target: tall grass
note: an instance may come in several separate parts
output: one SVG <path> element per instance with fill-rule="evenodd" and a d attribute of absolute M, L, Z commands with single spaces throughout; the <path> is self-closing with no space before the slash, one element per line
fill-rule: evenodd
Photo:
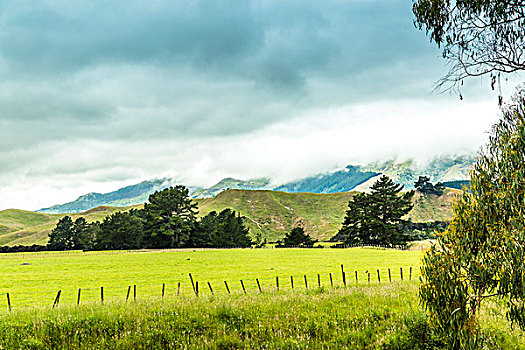
<path fill-rule="evenodd" d="M 332 289 L 320 288 L 298 292 L 270 292 L 259 294 L 169 298 L 125 303 L 113 302 L 103 306 L 95 303 L 84 304 L 79 307 L 65 306 L 54 309 L 44 308 L 17 311 L 0 316 L 0 349 L 346 349 L 438 349 L 442 345 L 439 340 L 434 339 L 426 321 L 426 317 L 417 303 L 416 283 L 394 283 L 380 286 L 359 286 Z M 510 345 L 517 349 L 525 345 L 520 333 L 502 329 L 491 328 L 486 332 L 491 341 L 488 348 L 495 349 Z M 499 320 L 503 316 L 494 316 Z"/>

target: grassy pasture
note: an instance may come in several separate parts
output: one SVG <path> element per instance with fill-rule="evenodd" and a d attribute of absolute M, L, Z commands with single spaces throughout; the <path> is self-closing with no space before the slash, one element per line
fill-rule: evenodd
<path fill-rule="evenodd" d="M 232 293 L 242 293 L 240 282 L 242 278 L 249 294 L 258 293 L 256 277 L 265 291 L 274 289 L 278 275 L 281 290 L 289 290 L 291 286 L 290 276 L 294 276 L 294 286 L 296 290 L 305 290 L 304 275 L 306 275 L 310 288 L 317 286 L 317 274 L 321 274 L 321 286 L 330 287 L 329 273 L 332 273 L 334 286 L 342 286 L 341 263 L 346 271 L 348 284 L 355 284 L 355 271 L 358 271 L 359 284 L 368 284 L 366 271 L 371 271 L 371 284 L 377 284 L 377 270 L 379 268 L 383 285 L 388 282 L 388 268 L 392 269 L 392 279 L 397 282 L 400 278 L 400 266 L 404 271 L 404 278 L 408 279 L 409 267 L 413 267 L 412 280 L 418 280 L 421 252 L 358 248 L 345 249 L 248 249 L 115 252 L 65 252 L 0 254 L 0 304 L 7 308 L 6 293 L 10 293 L 13 308 L 21 308 L 52 305 L 58 290 L 62 291 L 60 304 L 76 304 L 78 288 L 82 288 L 81 301 L 85 303 L 100 301 L 100 286 L 104 287 L 104 300 L 124 300 L 129 285 L 137 285 L 137 298 L 141 300 L 161 297 L 162 283 L 166 284 L 165 292 L 166 298 L 173 298 L 177 292 L 177 284 L 181 283 L 182 295 L 189 296 L 193 293 L 188 274 L 192 273 L 195 280 L 199 282 L 200 294 L 211 294 L 206 283 L 210 282 L 216 294 L 226 294 L 224 281 L 228 282 Z"/>
<path fill-rule="evenodd" d="M 78 306 L 62 306 L 56 309 L 47 308 L 23 309 L 0 315 L 0 349 L 258 349 L 443 349 L 443 344 L 433 336 L 426 322 L 427 318 L 417 301 L 417 282 L 397 282 L 392 284 L 351 286 L 344 288 L 318 288 L 293 292 L 287 291 L 213 296 L 205 295 L 199 297 L 185 296 L 163 300 L 153 299 L 128 304 L 118 301 L 105 304 L 90 303 Z M 524 332 L 510 328 L 505 321 L 499 305 L 491 303 L 481 316 L 481 320 L 485 342 L 483 349 L 523 349 L 525 345 Z"/>

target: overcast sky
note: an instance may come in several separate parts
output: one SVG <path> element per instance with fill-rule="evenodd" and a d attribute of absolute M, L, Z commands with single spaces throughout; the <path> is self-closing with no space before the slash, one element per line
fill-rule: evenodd
<path fill-rule="evenodd" d="M 88 192 L 106 192 L 150 178 L 170 176 L 188 185 L 208 186 L 227 176 L 242 178 L 269 176 L 277 183 L 340 167 L 396 157 L 424 160 L 441 155 L 475 152 L 487 139 L 486 132 L 498 116 L 497 100 L 487 81 L 468 80 L 461 102 L 456 94 L 432 94 L 433 83 L 447 71 L 440 53 L 412 23 L 411 0 L 275 0 L 170 1 L 166 0 L 18 1 L 0 1 L 0 210 L 12 207 L 31 210 L 68 201 Z"/>

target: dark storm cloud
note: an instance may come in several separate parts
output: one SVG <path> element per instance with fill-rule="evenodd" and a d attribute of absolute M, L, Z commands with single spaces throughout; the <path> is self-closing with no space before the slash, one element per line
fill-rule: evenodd
<path fill-rule="evenodd" d="M 185 159 L 177 168 L 213 169 L 213 159 L 206 163 L 209 149 L 219 152 L 225 140 L 244 140 L 277 125 L 296 122 L 303 116 L 318 112 L 320 121 L 324 111 L 341 109 L 358 104 L 428 99 L 432 84 L 445 70 L 438 52 L 412 24 L 411 1 L 403 0 L 274 0 L 202 0 L 170 1 L 166 0 L 92 1 L 45 0 L 27 1 L 5 0 L 0 3 L 0 173 L 4 187 L 19 180 L 34 181 L 47 176 L 59 179 L 64 186 L 89 178 L 94 181 L 132 178 L 131 173 L 152 175 L 174 169 L 167 166 L 174 159 Z M 191 158 L 202 156 L 206 165 L 191 165 Z M 194 156 L 187 146 L 189 141 L 201 153 Z M 227 155 L 226 161 L 235 162 L 239 157 Z M 260 141 L 260 154 L 266 149 L 265 141 Z"/>

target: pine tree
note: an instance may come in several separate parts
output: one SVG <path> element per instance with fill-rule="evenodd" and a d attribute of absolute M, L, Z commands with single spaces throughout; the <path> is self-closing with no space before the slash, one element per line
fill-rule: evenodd
<path fill-rule="evenodd" d="M 313 239 L 308 235 L 307 235 L 302 227 L 294 227 L 290 232 L 286 233 L 285 238 L 284 236 L 282 247 L 299 247 L 303 248 L 312 247 L 318 241 Z"/>
<path fill-rule="evenodd" d="M 341 229 L 338 234 L 347 244 L 400 244 L 405 242 L 406 238 L 401 229 L 401 224 L 405 222 L 402 218 L 412 209 L 412 205 L 411 200 L 415 192 L 411 191 L 401 194 L 403 186 L 396 184 L 386 176 L 382 176 L 379 180 L 372 185 L 370 194 L 362 193 L 356 195 L 348 202 L 348 209 Z"/>
<path fill-rule="evenodd" d="M 47 245 L 48 249 L 53 250 L 68 250 L 73 249 L 75 244 L 74 239 L 74 224 L 70 216 L 65 216 L 59 220 L 56 226 L 49 235 L 49 240 Z"/>
<path fill-rule="evenodd" d="M 409 191 L 402 194 L 403 185 L 394 183 L 391 179 L 386 176 L 382 176 L 379 180 L 372 185 L 370 194 L 371 204 L 375 210 L 376 220 L 377 226 L 374 227 L 376 235 L 376 241 L 380 244 L 395 244 L 404 243 L 406 239 L 399 225 L 406 221 L 401 218 L 409 213 L 413 206 L 411 201 L 415 191 Z"/>
<path fill-rule="evenodd" d="M 189 197 L 189 191 L 185 186 L 179 185 L 167 188 L 161 191 L 157 191 L 149 196 L 149 203 L 145 203 L 144 212 L 147 225 L 146 229 L 148 236 L 150 246 L 156 248 L 169 248 L 184 247 L 189 238 L 190 234 L 195 227 L 197 206 Z"/>

